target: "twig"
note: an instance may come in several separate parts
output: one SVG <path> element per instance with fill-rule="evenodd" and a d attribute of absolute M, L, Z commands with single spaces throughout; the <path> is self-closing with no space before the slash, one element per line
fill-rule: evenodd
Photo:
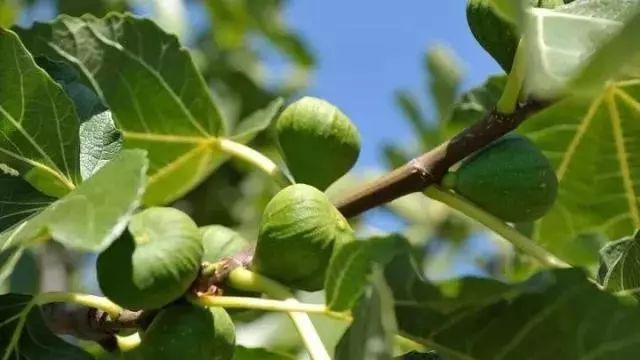
<path fill-rule="evenodd" d="M 513 114 L 502 114 L 494 110 L 486 115 L 483 119 L 470 126 L 454 137 L 415 159 L 374 181 L 360 190 L 336 202 L 336 206 L 345 217 L 349 218 L 408 194 L 422 191 L 430 185 L 438 183 L 450 167 L 471 154 L 516 128 L 527 118 L 546 107 L 549 104 L 536 101 L 531 101 L 518 107 Z"/>

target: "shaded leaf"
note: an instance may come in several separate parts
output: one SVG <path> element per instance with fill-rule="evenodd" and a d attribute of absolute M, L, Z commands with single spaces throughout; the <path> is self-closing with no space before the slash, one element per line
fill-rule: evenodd
<path fill-rule="evenodd" d="M 291 360 L 295 359 L 295 357 L 288 355 L 271 351 L 263 348 L 250 348 L 242 346 L 236 346 L 234 354 L 234 360 Z"/>
<path fill-rule="evenodd" d="M 330 261 L 325 282 L 326 299 L 325 301 L 328 307 L 336 311 L 344 311 L 350 309 L 358 300 L 368 283 L 368 278 L 374 266 L 378 265 L 383 266 L 400 252 L 408 252 L 410 248 L 406 239 L 399 235 L 391 235 L 371 238 L 365 240 L 346 242 L 335 249 Z"/>
<path fill-rule="evenodd" d="M 354 320 L 341 339 L 336 348 L 335 355 L 335 360 L 349 360 L 353 359 L 370 360 L 388 360 L 392 359 L 394 344 L 393 340 L 397 330 L 394 314 L 393 296 L 389 287 L 386 283 L 380 267 L 376 266 L 371 277 L 371 284 L 353 312 Z"/>
<path fill-rule="evenodd" d="M 606 288 L 613 291 L 634 291 L 640 288 L 640 266 L 638 266 L 640 261 L 640 232 L 636 232 L 633 237 L 626 237 L 617 241 L 608 244 L 600 250 L 600 265 L 598 273 L 598 281 Z"/>
<path fill-rule="evenodd" d="M 24 219 L 29 217 L 49 206 L 55 199 L 41 193 L 25 180 L 20 177 L 0 173 L 0 232 L 5 230 Z"/>
<path fill-rule="evenodd" d="M 130 217 L 139 204 L 146 178 L 147 161 L 145 152 L 141 150 L 127 150 L 122 152 L 94 175 L 70 193 L 30 219 L 0 234 L 0 249 L 7 249 L 14 246 L 27 245 L 50 237 L 70 248 L 91 251 L 100 251 L 110 244 L 124 229 Z M 119 191 L 107 191 L 107 189 L 116 189 Z"/>
<path fill-rule="evenodd" d="M 531 138 L 550 160 L 555 169 L 559 184 L 558 198 L 554 206 L 536 225 L 534 237 L 546 247 L 558 255 L 571 260 L 573 241 L 578 235 L 586 233 L 602 233 L 611 240 L 623 237 L 640 227 L 640 210 L 638 196 L 640 192 L 640 169 L 635 165 L 640 161 L 637 140 L 640 135 L 640 81 L 611 83 L 600 96 L 592 99 L 566 98 L 529 119 L 518 130 Z"/>
<path fill-rule="evenodd" d="M 73 189 L 80 180 L 78 155 L 79 151 L 78 118 L 71 100 L 59 86 L 41 69 L 37 67 L 33 59 L 21 43 L 15 33 L 0 28 L 0 105 L 0 122 L 4 125 L 0 134 L 0 161 L 14 169 L 40 191 L 53 196 L 61 196 Z"/>
<path fill-rule="evenodd" d="M 102 19 L 86 16 L 79 18 L 61 16 L 51 23 L 38 23 L 32 29 L 19 31 L 21 37 L 32 53 L 70 62 L 83 75 L 111 110 L 124 137 L 124 148 L 142 148 L 148 150 L 150 163 L 148 186 L 144 201 L 149 204 L 165 203 L 180 197 L 207 176 L 226 158 L 213 147 L 216 137 L 224 134 L 223 122 L 204 82 L 188 53 L 178 42 L 175 37 L 164 32 L 153 22 L 128 15 L 111 14 Z"/>
<path fill-rule="evenodd" d="M 90 360 L 94 358 L 81 349 L 63 341 L 51 332 L 45 323 L 39 308 L 34 303 L 34 298 L 26 295 L 7 294 L 0 296 L 0 354 L 2 359 L 19 359 L 46 360 L 50 359 L 71 360 Z"/>
<path fill-rule="evenodd" d="M 417 285 L 409 283 L 392 283 L 399 329 L 411 338 L 435 349 L 446 358 L 474 360 L 493 359 L 520 359 L 524 353 L 530 359 L 625 359 L 634 357 L 640 349 L 640 339 L 636 334 L 640 327 L 640 311 L 635 304 L 598 289 L 581 270 L 568 269 L 542 272 L 522 284 L 502 285 L 510 289 L 491 301 L 482 295 L 479 302 L 473 302 L 474 294 L 466 294 L 466 306 L 447 311 L 430 306 L 428 297 L 405 290 L 408 286 L 415 289 Z M 462 279 L 459 283 L 463 284 L 468 280 Z M 454 299 L 459 297 L 452 292 Z"/>

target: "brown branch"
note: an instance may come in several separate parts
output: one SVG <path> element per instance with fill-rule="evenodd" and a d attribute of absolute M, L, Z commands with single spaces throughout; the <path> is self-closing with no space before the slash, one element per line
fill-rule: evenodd
<path fill-rule="evenodd" d="M 451 139 L 376 180 L 362 189 L 336 202 L 336 206 L 343 215 L 348 218 L 356 216 L 366 211 L 411 193 L 422 191 L 430 185 L 438 183 L 450 167 L 466 157 L 518 127 L 526 119 L 550 104 L 532 101 L 520 106 L 513 114 L 503 114 L 493 111 L 487 114 L 484 118 L 461 132 Z"/>
<path fill-rule="evenodd" d="M 410 161 L 405 165 L 374 181 L 362 189 L 337 202 L 336 207 L 348 218 L 352 217 L 405 195 L 423 190 L 430 185 L 438 182 L 451 166 L 514 129 L 530 116 L 546 107 L 549 103 L 529 102 L 519 107 L 513 114 L 507 115 L 492 111 L 481 120 L 466 129 L 451 139 L 428 152 Z M 102 311 L 89 308 L 57 303 L 43 305 L 43 314 L 49 326 L 55 333 L 71 335 L 83 339 L 97 341 L 108 349 L 114 345 L 114 336 L 119 330 L 144 327 L 152 317 L 154 313 L 125 311 L 116 319 L 111 319 Z M 222 284 L 230 271 L 239 266 L 248 266 L 253 252 L 244 250 L 233 257 L 226 258 L 215 264 L 209 264 L 190 290 L 197 293 L 208 292 L 216 292 L 218 286 Z"/>

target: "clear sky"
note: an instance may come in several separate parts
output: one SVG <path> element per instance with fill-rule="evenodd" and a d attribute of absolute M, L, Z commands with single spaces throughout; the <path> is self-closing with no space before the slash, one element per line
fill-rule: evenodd
<path fill-rule="evenodd" d="M 413 139 L 409 129 L 393 102 L 393 91 L 400 88 L 407 88 L 419 93 L 426 100 L 426 86 L 421 58 L 428 47 L 438 43 L 447 45 L 457 54 L 465 68 L 465 88 L 481 83 L 490 74 L 500 72 L 499 67 L 476 42 L 468 29 L 465 16 L 465 0 L 385 0 L 290 0 L 286 14 L 287 21 L 305 37 L 318 59 L 318 65 L 308 94 L 325 98 L 340 107 L 357 125 L 363 137 L 363 151 L 358 164 L 360 168 L 380 165 L 381 144 L 387 141 L 406 143 Z"/>

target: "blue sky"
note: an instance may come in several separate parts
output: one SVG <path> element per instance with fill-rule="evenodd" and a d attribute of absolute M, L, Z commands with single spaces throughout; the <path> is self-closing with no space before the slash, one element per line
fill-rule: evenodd
<path fill-rule="evenodd" d="M 371 0 L 290 0 L 286 13 L 287 22 L 302 34 L 319 59 L 311 87 L 306 94 L 325 98 L 340 107 L 358 126 L 363 138 L 363 150 L 358 164 L 359 168 L 380 166 L 381 145 L 385 142 L 408 143 L 414 138 L 393 101 L 393 91 L 400 88 L 411 89 L 426 99 L 426 85 L 422 68 L 422 56 L 427 48 L 435 44 L 446 44 L 458 55 L 465 69 L 465 88 L 482 82 L 490 74 L 500 72 L 499 67 L 475 41 L 466 24 L 465 11 L 466 0 L 405 0 L 393 1 Z"/>

